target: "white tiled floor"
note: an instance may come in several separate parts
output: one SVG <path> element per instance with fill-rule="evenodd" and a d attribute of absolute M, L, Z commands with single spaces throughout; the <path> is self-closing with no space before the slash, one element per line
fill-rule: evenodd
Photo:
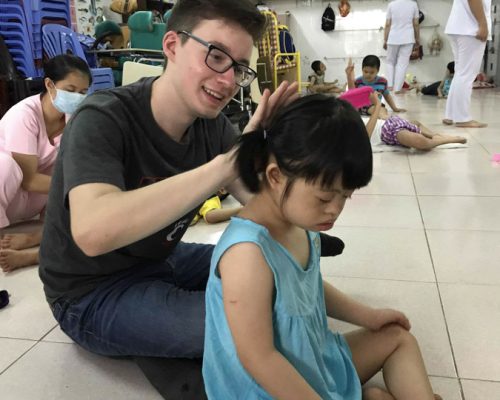
<path fill-rule="evenodd" d="M 323 272 L 327 279 L 343 290 L 370 304 L 400 308 L 410 316 L 414 332 L 420 343 L 434 389 L 447 400 L 500 400 L 500 165 L 491 164 L 492 153 L 500 151 L 500 91 L 480 90 L 473 93 L 473 115 L 491 125 L 485 129 L 457 129 L 440 125 L 445 101 L 411 94 L 397 97 L 397 102 L 409 109 L 407 118 L 418 119 L 432 128 L 447 133 L 461 133 L 469 138 L 469 147 L 459 149 L 440 149 L 427 153 L 402 152 L 374 154 L 374 178 L 370 186 L 356 193 L 331 233 L 344 239 L 347 248 L 342 256 L 323 260 Z M 160 399 L 134 363 L 92 355 L 78 348 L 59 330 L 44 300 L 36 268 L 31 268 L 0 276 L 0 289 L 9 289 L 12 304 L 0 312 L 0 396 L 1 400 Z M 223 230 L 224 224 L 208 226 L 202 222 L 188 231 L 186 240 L 215 243 Z M 342 332 L 351 328 L 346 325 L 333 320 L 331 325 Z"/>

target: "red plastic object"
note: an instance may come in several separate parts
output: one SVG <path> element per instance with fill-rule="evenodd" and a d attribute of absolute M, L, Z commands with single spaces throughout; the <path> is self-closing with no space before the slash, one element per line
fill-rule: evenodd
<path fill-rule="evenodd" d="M 362 107 L 371 105 L 371 102 L 369 96 L 374 90 L 369 86 L 363 86 L 363 87 L 351 89 L 338 97 L 349 102 L 356 108 L 360 108 Z"/>

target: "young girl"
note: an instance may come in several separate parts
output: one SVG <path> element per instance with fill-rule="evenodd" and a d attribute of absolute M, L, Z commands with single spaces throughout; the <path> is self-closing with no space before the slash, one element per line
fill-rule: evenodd
<path fill-rule="evenodd" d="M 214 251 L 206 296 L 206 327 L 203 372 L 207 394 L 210 399 L 328 399 L 359 400 L 362 396 L 361 385 L 382 369 L 388 390 L 368 389 L 363 394 L 364 399 L 407 399 L 430 400 L 434 398 L 417 342 L 409 332 L 410 323 L 403 313 L 388 309 L 375 309 L 356 301 L 322 280 L 319 268 L 320 250 L 319 232 L 330 230 L 355 189 L 367 185 L 372 175 L 372 153 L 366 129 L 357 111 L 346 102 L 324 95 L 311 95 L 297 100 L 280 113 L 269 128 L 242 135 L 237 155 L 237 162 L 242 180 L 255 195 L 237 217 L 233 218 Z M 344 336 L 328 329 L 327 316 L 364 327 Z"/>
<path fill-rule="evenodd" d="M 32 233 L 3 234 L 2 229 L 14 223 L 32 218 L 41 213 L 45 207 L 51 181 L 51 175 L 58 151 L 62 132 L 66 124 L 67 114 L 73 113 L 80 102 L 84 99 L 92 80 L 91 72 L 85 61 L 75 56 L 64 54 L 50 59 L 44 66 L 45 77 L 43 93 L 26 98 L 9 109 L 0 122 L 0 268 L 6 273 L 21 267 L 38 264 L 38 247 L 42 232 L 41 228 Z"/>
<path fill-rule="evenodd" d="M 419 121 L 408 121 L 398 116 L 394 115 L 385 120 L 380 118 L 381 104 L 377 96 L 372 92 L 370 99 L 373 105 L 372 113 L 369 119 L 363 118 L 367 123 L 366 125 L 368 134 L 371 140 L 372 145 L 383 144 L 394 146 L 401 146 L 425 151 L 430 150 L 440 145 L 453 143 L 466 144 L 467 138 L 460 136 L 452 136 L 434 132 Z"/>

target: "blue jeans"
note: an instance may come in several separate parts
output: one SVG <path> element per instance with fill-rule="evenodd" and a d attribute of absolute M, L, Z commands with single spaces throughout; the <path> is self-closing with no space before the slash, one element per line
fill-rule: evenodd
<path fill-rule="evenodd" d="M 110 356 L 201 357 L 203 353 L 205 312 L 205 289 L 208 278 L 213 245 L 186 243 L 179 242 L 172 254 L 163 262 L 150 265 L 137 266 L 107 280 L 90 293 L 76 300 L 60 299 L 52 305 L 52 310 L 63 331 L 82 347 L 94 353 Z"/>

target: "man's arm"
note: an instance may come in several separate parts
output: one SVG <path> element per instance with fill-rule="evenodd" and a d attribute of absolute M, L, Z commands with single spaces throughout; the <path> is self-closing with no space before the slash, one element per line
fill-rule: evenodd
<path fill-rule="evenodd" d="M 236 172 L 232 158 L 224 154 L 197 168 L 171 177 L 139 189 L 124 191 L 113 185 L 102 183 L 90 183 L 77 186 L 69 191 L 69 205 L 71 221 L 71 232 L 76 243 L 87 256 L 97 256 L 140 240 L 167 226 L 194 208 L 221 187 L 225 187 L 236 178 Z"/>
<path fill-rule="evenodd" d="M 488 27 L 484 10 L 482 0 L 467 0 L 472 13 L 477 21 L 479 26 L 476 34 L 476 38 L 481 41 L 486 41 L 488 37 Z"/>

